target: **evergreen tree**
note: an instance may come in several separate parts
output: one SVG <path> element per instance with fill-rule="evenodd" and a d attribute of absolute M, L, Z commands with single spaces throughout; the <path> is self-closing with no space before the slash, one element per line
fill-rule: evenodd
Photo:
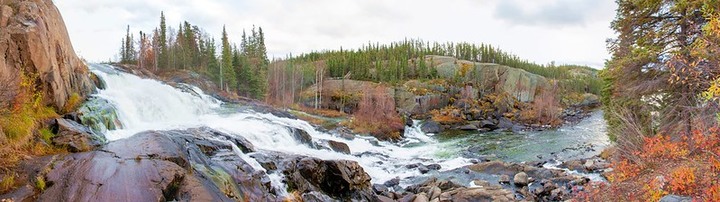
<path fill-rule="evenodd" d="M 232 63 L 233 57 L 231 47 L 226 30 L 225 26 L 223 26 L 222 38 L 221 67 L 221 86 L 224 90 L 228 91 L 237 87 L 236 75 Z M 224 85 L 223 83 L 224 80 Z"/>
<path fill-rule="evenodd" d="M 158 42 L 159 54 L 159 64 L 160 68 L 168 68 L 169 58 L 167 41 L 168 43 L 167 33 L 167 29 L 165 17 L 164 12 L 161 12 L 160 23 L 160 28 Z"/>

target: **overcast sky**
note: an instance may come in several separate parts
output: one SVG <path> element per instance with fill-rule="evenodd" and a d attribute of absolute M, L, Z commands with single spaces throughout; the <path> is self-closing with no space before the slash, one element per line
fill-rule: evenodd
<path fill-rule="evenodd" d="M 459 42 L 488 43 L 527 59 L 544 64 L 554 61 L 559 64 L 583 64 L 602 69 L 604 61 L 609 58 L 605 43 L 606 39 L 615 36 L 609 25 L 615 14 L 616 5 L 610 0 L 446 0 L 440 1 L 416 0 L 190 0 L 55 0 L 56 4 L 62 13 L 75 49 L 79 55 L 90 61 L 105 61 L 115 58 L 127 25 L 130 25 L 131 32 L 150 31 L 159 25 L 160 11 L 165 12 L 169 26 L 177 27 L 181 21 L 186 20 L 201 27 L 218 39 L 223 25 L 227 26 L 231 41 L 239 41 L 243 29 L 251 29 L 253 25 L 261 26 L 265 34 L 269 57 L 283 57 L 289 53 L 296 54 L 317 50 L 359 47 L 370 42 L 386 43 L 411 38 L 442 42 Z"/>

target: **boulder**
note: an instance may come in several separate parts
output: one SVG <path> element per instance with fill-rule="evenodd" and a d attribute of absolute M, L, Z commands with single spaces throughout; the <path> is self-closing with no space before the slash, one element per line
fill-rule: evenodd
<path fill-rule="evenodd" d="M 514 176 L 513 181 L 516 186 L 527 186 L 529 183 L 528 175 L 524 172 L 519 172 Z"/>
<path fill-rule="evenodd" d="M 514 124 L 511 120 L 508 119 L 503 117 L 504 118 L 500 118 L 497 125 L 497 128 L 501 129 L 512 130 L 515 125 Z"/>
<path fill-rule="evenodd" d="M 475 131 L 479 129 L 476 124 L 467 124 L 465 125 L 461 126 L 457 129 L 461 130 L 470 131 Z"/>
<path fill-rule="evenodd" d="M 504 189 L 498 186 L 493 186 L 489 187 L 481 187 L 465 188 L 461 188 L 451 191 L 442 194 L 447 194 L 445 197 L 440 197 L 442 201 L 502 201 L 514 201 L 515 197 L 512 191 Z"/>
<path fill-rule="evenodd" d="M 438 133 L 442 132 L 442 128 L 441 128 L 440 124 L 431 119 L 427 119 L 429 120 L 424 121 L 421 126 L 421 131 L 425 133 Z"/>
<path fill-rule="evenodd" d="M 92 130 L 74 121 L 60 118 L 56 118 L 52 127 L 52 132 L 56 135 L 51 139 L 53 144 L 59 146 L 68 148 L 72 152 L 83 152 L 93 150 L 104 144 L 106 140 L 104 136 L 95 134 Z"/>
<path fill-rule="evenodd" d="M 375 201 L 377 195 L 373 192 L 370 181 L 370 177 L 357 162 L 344 160 L 324 160 L 308 157 L 295 157 L 283 161 L 281 167 L 289 189 L 298 191 L 302 193 L 316 191 L 324 193 L 336 199 L 346 200 Z"/>
<path fill-rule="evenodd" d="M 430 170 L 427 166 L 423 165 L 421 165 L 417 168 L 418 170 L 421 174 L 425 174 L 429 172 L 430 172 Z"/>
<path fill-rule="evenodd" d="M 411 202 L 429 202 L 429 199 L 426 193 L 420 193 L 415 195 L 415 199 Z"/>
<path fill-rule="evenodd" d="M 80 123 L 89 127 L 96 133 L 104 133 L 109 130 L 113 130 L 120 129 L 123 127 L 119 120 L 117 110 L 114 105 L 107 100 L 99 97 L 92 97 L 81 106 L 78 110 L 77 120 L 78 118 Z"/>
<path fill-rule="evenodd" d="M 393 187 L 397 185 L 399 185 L 400 181 L 400 179 L 398 178 L 394 178 L 392 179 L 387 181 L 382 184 L 386 186 L 387 187 Z"/>
<path fill-rule="evenodd" d="M 95 89 L 90 77 L 88 68 L 76 55 L 71 43 L 63 20 L 53 1 L 41 0 L 15 0 L 9 2 L 3 1 L 0 6 L 0 78 L 7 88 L 16 88 L 21 87 L 19 79 L 5 79 L 9 78 L 19 78 L 23 75 L 36 75 L 35 82 L 37 93 L 42 95 L 42 105 L 51 106 L 62 110 L 72 95 L 76 95 L 83 99 Z"/>
<path fill-rule="evenodd" d="M 346 143 L 330 140 L 329 139 L 328 144 L 332 150 L 338 152 L 346 154 L 351 154 L 351 151 L 349 147 Z"/>
<path fill-rule="evenodd" d="M 438 199 L 440 196 L 442 192 L 442 191 L 439 187 L 433 186 L 434 187 L 430 187 L 426 193 L 428 197 L 429 201 L 430 200 Z"/>
<path fill-rule="evenodd" d="M 427 165 L 426 167 L 431 170 L 440 170 L 442 168 L 441 165 L 437 164 L 429 164 L 431 165 Z"/>
<path fill-rule="evenodd" d="M 497 124 L 496 124 L 489 120 L 482 120 L 480 123 L 480 128 L 486 128 L 492 130 L 498 129 Z"/>
<path fill-rule="evenodd" d="M 294 128 L 290 128 L 291 133 L 292 133 L 295 140 L 302 144 L 306 145 L 312 148 L 316 148 L 316 145 L 313 143 L 312 136 L 309 135 L 306 131 L 299 129 Z"/>
<path fill-rule="evenodd" d="M 569 160 L 571 161 L 566 161 L 562 163 L 559 167 L 563 168 L 567 168 L 570 170 L 580 171 L 584 172 L 585 170 L 585 166 L 582 160 Z"/>
<path fill-rule="evenodd" d="M 675 195 L 666 195 L 660 199 L 660 202 L 689 202 L 693 201 L 691 197 L 687 197 Z"/>
<path fill-rule="evenodd" d="M 138 134 L 126 139 L 111 142 L 96 151 L 55 156 L 49 168 L 41 170 L 48 170 L 46 177 L 46 190 L 38 195 L 37 201 L 113 201 L 119 198 L 130 201 L 235 201 L 240 200 L 263 201 L 273 201 L 277 199 L 271 192 L 271 187 L 268 179 L 263 179 L 263 172 L 256 169 L 233 151 L 233 145 L 240 141 L 233 140 L 231 136 L 218 136 L 219 132 L 204 128 L 196 129 L 165 131 L 151 131 Z"/>

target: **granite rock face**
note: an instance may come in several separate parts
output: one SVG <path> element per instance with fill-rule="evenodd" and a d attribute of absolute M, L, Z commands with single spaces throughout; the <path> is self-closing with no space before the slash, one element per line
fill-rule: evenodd
<path fill-rule="evenodd" d="M 82 60 L 76 55 L 70 40 L 63 20 L 59 11 L 51 0 L 10 0 L 0 2 L 0 78 L 7 89 L 18 89 L 23 79 L 36 82 L 35 88 L 31 91 L 43 94 L 43 104 L 60 109 L 64 107 L 70 97 L 75 93 L 83 98 L 94 90 L 94 85 L 90 78 L 90 72 Z"/>

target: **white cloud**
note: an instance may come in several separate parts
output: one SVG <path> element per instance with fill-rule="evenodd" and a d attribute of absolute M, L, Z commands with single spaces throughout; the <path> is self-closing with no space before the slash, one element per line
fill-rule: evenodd
<path fill-rule="evenodd" d="M 63 14 L 76 50 L 82 56 L 92 61 L 104 61 L 114 56 L 119 48 L 120 40 L 125 31 L 125 26 L 129 24 L 133 33 L 140 31 L 150 31 L 158 26 L 160 10 L 166 13 L 169 26 L 177 27 L 182 19 L 198 25 L 217 38 L 225 24 L 232 39 L 239 40 L 243 29 L 250 29 L 254 25 L 262 26 L 266 36 L 266 43 L 270 56 L 282 57 L 289 53 L 297 54 L 314 50 L 345 48 L 356 48 L 369 42 L 385 43 L 413 38 L 443 42 L 448 41 L 460 41 L 489 43 L 527 59 L 541 63 L 557 62 L 586 64 L 599 68 L 609 56 L 605 48 L 605 39 L 614 36 L 608 25 L 613 18 L 615 5 L 610 1 L 582 0 L 540 0 L 531 2 L 514 0 L 448 0 L 444 1 L 408 0 L 385 1 L 381 0 L 310 0 L 302 1 L 280 0 L 218 0 L 204 1 L 182 0 L 121 0 L 64 0 L 55 2 Z"/>

